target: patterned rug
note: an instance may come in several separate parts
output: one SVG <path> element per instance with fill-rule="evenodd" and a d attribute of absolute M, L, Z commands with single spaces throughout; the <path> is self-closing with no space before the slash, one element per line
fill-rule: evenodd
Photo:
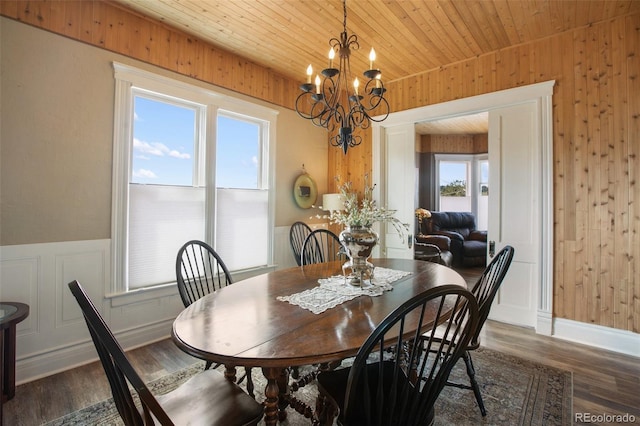
<path fill-rule="evenodd" d="M 559 370 L 486 349 L 482 348 L 472 353 L 487 413 L 485 419 L 481 415 L 472 391 L 445 386 L 436 405 L 436 425 L 545 425 L 571 425 L 572 391 L 572 377 L 570 372 Z M 48 426 L 71 425 L 123 425 L 111 399 L 109 399 L 67 415 L 47 424 Z M 149 385 L 153 393 L 161 394 L 174 389 L 188 378 L 203 368 L 203 363 L 197 363 L 190 367 L 152 382 Z M 294 393 L 297 398 L 314 407 L 316 389 L 313 382 Z M 288 419 L 280 424 L 294 426 L 311 424 L 309 420 L 289 408 Z M 464 364 L 461 360 L 451 373 L 451 380 L 468 383 Z M 262 390 L 266 382 L 261 373 L 254 368 L 253 376 L 256 387 L 256 399 L 263 400 Z"/>

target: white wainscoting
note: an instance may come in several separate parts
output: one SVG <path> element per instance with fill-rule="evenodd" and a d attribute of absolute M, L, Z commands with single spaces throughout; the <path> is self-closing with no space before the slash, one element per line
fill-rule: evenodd
<path fill-rule="evenodd" d="M 150 295 L 143 300 L 127 301 L 127 296 L 120 297 L 117 304 L 103 297 L 111 279 L 110 240 L 83 241 L 9 246 L 1 247 L 0 260 L 0 300 L 27 303 L 30 308 L 29 316 L 17 326 L 17 353 L 16 380 L 18 384 L 56 373 L 98 359 L 80 310 L 67 285 L 71 280 L 78 280 L 88 293 L 118 338 L 123 347 L 127 349 L 146 344 L 169 336 L 173 319 L 183 308 L 176 289 L 164 288 L 159 292 L 160 298 Z"/>
<path fill-rule="evenodd" d="M 67 285 L 71 280 L 79 280 L 96 305 L 123 347 L 127 350 L 169 337 L 173 320 L 184 309 L 175 285 L 168 285 L 162 288 L 108 298 L 104 296 L 109 290 L 111 277 L 111 239 L 97 240 L 6 246 L 0 247 L 0 300 L 26 303 L 30 308 L 29 316 L 17 326 L 17 351 L 16 380 L 18 384 L 27 382 L 97 360 L 97 356 L 80 310 Z M 289 226 L 275 228 L 274 262 L 278 269 L 296 266 L 289 244 Z M 272 270 L 273 266 L 232 274 L 235 281 Z"/>

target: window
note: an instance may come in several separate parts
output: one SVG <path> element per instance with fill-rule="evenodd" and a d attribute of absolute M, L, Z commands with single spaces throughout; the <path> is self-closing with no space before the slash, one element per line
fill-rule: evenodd
<path fill-rule="evenodd" d="M 205 240 L 205 184 L 201 170 L 205 165 L 198 162 L 199 152 L 205 150 L 198 123 L 207 116 L 205 106 L 188 103 L 133 88 L 133 132 L 131 144 L 131 170 L 129 174 L 128 280 L 130 290 L 175 281 L 175 255 L 183 243 L 191 239 Z"/>
<path fill-rule="evenodd" d="M 438 161 L 438 191 L 439 209 L 442 211 L 471 211 L 471 194 L 469 190 L 471 162 L 467 160 L 450 160 L 442 159 Z"/>
<path fill-rule="evenodd" d="M 489 189 L 489 163 L 487 154 L 481 156 L 477 156 L 478 174 L 478 182 L 477 213 L 476 212 L 478 229 L 484 230 L 488 229 Z"/>
<path fill-rule="evenodd" d="M 261 167 L 262 162 L 261 141 L 264 133 L 259 123 L 245 117 L 231 116 L 221 113 L 218 117 L 218 130 L 216 164 L 216 196 L 218 203 L 216 226 L 216 248 L 230 270 L 238 270 L 262 265 L 266 265 L 268 241 L 267 223 L 268 211 L 268 193 Z"/>
<path fill-rule="evenodd" d="M 476 215 L 478 229 L 487 229 L 488 195 L 489 188 L 488 184 L 489 166 L 487 154 L 475 155 L 441 154 L 436 154 L 436 181 L 438 185 L 436 189 L 437 210 L 442 211 L 472 212 Z"/>
<path fill-rule="evenodd" d="M 175 258 L 179 247 L 191 238 L 206 241 L 217 250 L 231 271 L 261 268 L 271 264 L 273 219 L 272 194 L 269 173 L 271 162 L 269 143 L 275 137 L 275 112 L 197 87 L 114 63 L 116 82 L 116 95 L 114 145 L 114 186 L 112 246 L 114 277 L 111 292 L 115 294 L 175 284 Z M 246 250 L 247 241 L 251 243 L 252 250 Z"/>

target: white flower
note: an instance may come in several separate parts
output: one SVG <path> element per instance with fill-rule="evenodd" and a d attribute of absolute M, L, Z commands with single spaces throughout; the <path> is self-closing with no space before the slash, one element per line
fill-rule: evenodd
<path fill-rule="evenodd" d="M 367 181 L 367 177 L 365 177 L 364 197 L 359 202 L 357 193 L 353 189 L 351 182 L 346 182 L 340 186 L 340 192 L 344 201 L 344 209 L 331 211 L 329 215 L 317 216 L 321 218 L 329 219 L 331 223 L 339 224 L 350 227 L 369 227 L 378 222 L 383 222 L 391 223 L 398 232 L 402 235 L 408 229 L 408 225 L 402 224 L 395 216 L 396 210 L 388 210 L 383 207 L 377 207 L 375 202 L 372 198 L 373 190 L 375 186 L 368 186 Z"/>

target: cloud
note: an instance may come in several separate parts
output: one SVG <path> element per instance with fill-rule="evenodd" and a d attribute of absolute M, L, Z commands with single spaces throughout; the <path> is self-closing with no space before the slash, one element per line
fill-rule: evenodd
<path fill-rule="evenodd" d="M 166 152 L 169 152 L 169 148 L 164 145 L 165 144 L 159 143 L 150 143 L 142 141 L 134 137 L 133 146 L 134 150 L 141 153 L 146 154 L 157 156 L 164 156 Z"/>
<path fill-rule="evenodd" d="M 153 171 L 145 169 L 140 169 L 138 170 L 133 172 L 133 176 L 137 178 L 155 179 L 159 177 L 153 172 Z"/>
<path fill-rule="evenodd" d="M 191 155 L 188 153 L 182 153 L 176 150 L 172 150 L 164 144 L 157 142 L 150 143 L 134 138 L 133 143 L 134 152 L 135 151 L 139 153 L 162 157 L 166 155 L 174 158 L 183 159 L 190 159 Z"/>
<path fill-rule="evenodd" d="M 257 156 L 252 156 L 252 157 L 251 161 L 253 165 L 257 165 L 258 164 L 258 160 Z"/>
<path fill-rule="evenodd" d="M 192 156 L 188 153 L 181 153 L 176 150 L 173 150 L 169 152 L 169 156 L 180 159 L 190 159 L 191 157 Z"/>

